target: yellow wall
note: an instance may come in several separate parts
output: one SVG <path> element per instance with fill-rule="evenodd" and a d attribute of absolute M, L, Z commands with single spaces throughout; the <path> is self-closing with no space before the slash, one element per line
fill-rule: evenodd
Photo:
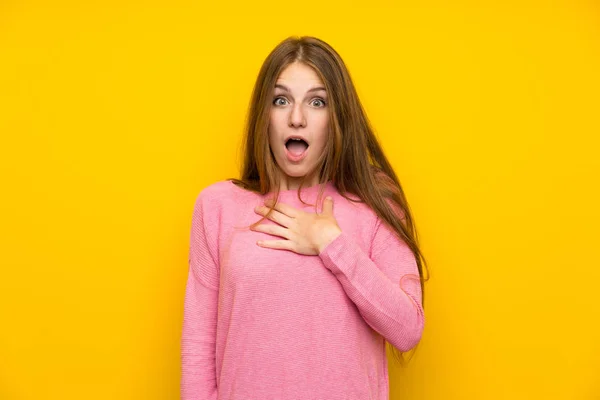
<path fill-rule="evenodd" d="M 422 343 L 408 369 L 390 368 L 391 399 L 600 399 L 599 191 L 600 77 L 600 6 L 594 2 L 570 2 L 470 5 L 453 2 L 430 2 L 426 5 L 372 1 L 350 5 L 346 2 L 262 2 L 249 5 L 220 2 L 217 10 L 195 2 L 73 2 L 11 1 L 0 4 L 0 168 L 1 174 L 0 399 L 177 399 L 179 394 L 179 345 L 191 215 L 194 198 L 206 184 L 237 175 L 239 141 L 251 89 L 259 67 L 270 49 L 289 34 L 311 34 L 330 42 L 347 62 L 368 113 L 403 183 L 416 219 L 433 277 L 426 286 L 427 325 Z"/>

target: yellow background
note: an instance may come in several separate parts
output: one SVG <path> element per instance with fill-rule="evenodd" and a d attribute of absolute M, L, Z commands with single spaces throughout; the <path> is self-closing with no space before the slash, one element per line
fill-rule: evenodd
<path fill-rule="evenodd" d="M 206 185 L 238 174 L 240 137 L 252 87 L 263 59 L 278 42 L 291 34 L 310 34 L 328 41 L 345 59 L 369 116 L 398 173 L 415 216 L 432 277 L 426 287 L 426 328 L 421 345 L 407 369 L 399 368 L 390 356 L 391 399 L 600 399 L 599 177 L 600 91 L 600 6 L 594 2 L 503 3 L 413 2 L 271 2 L 206 5 L 201 2 L 79 2 L 7 1 L 0 3 L 0 168 L 1 174 L 0 399 L 178 399 L 180 364 L 179 348 L 192 207 L 197 194 Z"/>

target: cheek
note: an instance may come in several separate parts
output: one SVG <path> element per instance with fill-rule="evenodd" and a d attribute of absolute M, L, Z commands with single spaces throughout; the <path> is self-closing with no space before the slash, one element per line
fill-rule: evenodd
<path fill-rule="evenodd" d="M 319 110 L 312 114 L 311 117 L 311 122 L 314 128 L 315 127 L 318 131 L 327 130 L 328 125 L 329 121 L 329 114 L 326 110 L 322 109 L 324 110 Z"/>
<path fill-rule="evenodd" d="M 274 115 L 271 115 L 268 128 L 268 136 L 271 143 L 275 138 L 280 129 L 276 118 Z"/>
<path fill-rule="evenodd" d="M 286 124 L 285 120 L 285 116 L 284 116 L 280 113 L 272 113 L 270 117 L 269 126 L 269 136 L 272 137 L 277 136 L 280 132 L 285 131 Z"/>
<path fill-rule="evenodd" d="M 284 110 L 273 110 L 270 114 L 270 124 L 279 127 L 286 123 L 287 117 L 287 116 Z"/>
<path fill-rule="evenodd" d="M 314 123 L 315 144 L 320 148 L 324 147 L 329 133 L 329 121 L 328 114 L 324 116 L 320 116 L 313 121 Z"/>

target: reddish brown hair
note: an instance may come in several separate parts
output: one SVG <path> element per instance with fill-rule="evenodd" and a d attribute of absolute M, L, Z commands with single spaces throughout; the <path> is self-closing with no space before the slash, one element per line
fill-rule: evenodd
<path fill-rule="evenodd" d="M 424 288 L 426 261 L 419 248 L 416 228 L 403 190 L 372 129 L 361 104 L 347 68 L 338 53 L 327 43 L 317 38 L 305 36 L 286 38 L 268 55 L 259 72 L 252 95 L 246 125 L 241 179 L 231 179 L 237 186 L 265 195 L 274 191 L 276 201 L 279 195 L 279 170 L 269 145 L 268 130 L 273 93 L 278 75 L 292 62 L 301 62 L 313 68 L 325 85 L 329 100 L 330 124 L 328 142 L 315 168 L 304 177 L 298 192 L 307 180 L 317 174 L 321 183 L 331 181 L 342 196 L 352 201 L 363 201 L 409 246 L 415 257 L 418 266 L 422 295 Z M 403 362 L 402 352 L 392 346 L 395 355 Z M 323 193 L 322 188 L 319 194 L 319 203 Z"/>

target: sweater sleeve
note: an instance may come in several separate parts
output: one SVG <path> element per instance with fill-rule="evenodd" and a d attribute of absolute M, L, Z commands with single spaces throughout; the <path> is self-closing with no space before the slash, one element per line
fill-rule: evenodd
<path fill-rule="evenodd" d="M 407 351 L 415 347 L 421 338 L 425 320 L 422 306 L 419 274 L 415 257 L 406 243 L 398 238 L 389 227 L 378 219 L 371 245 L 370 255 L 361 249 L 348 234 L 343 232 L 318 254 L 325 265 L 338 279 L 347 295 L 357 307 L 361 315 L 368 325 L 384 337 L 388 342 L 401 351 Z"/>
<path fill-rule="evenodd" d="M 182 400 L 217 400 L 216 364 L 215 360 L 218 292 L 218 264 L 215 258 L 214 246 L 210 245 L 207 236 L 207 230 L 211 230 L 203 209 L 202 192 L 198 197 L 193 211 L 189 255 L 189 266 L 184 303 L 184 311 L 181 347 L 182 374 L 180 387 Z"/>

